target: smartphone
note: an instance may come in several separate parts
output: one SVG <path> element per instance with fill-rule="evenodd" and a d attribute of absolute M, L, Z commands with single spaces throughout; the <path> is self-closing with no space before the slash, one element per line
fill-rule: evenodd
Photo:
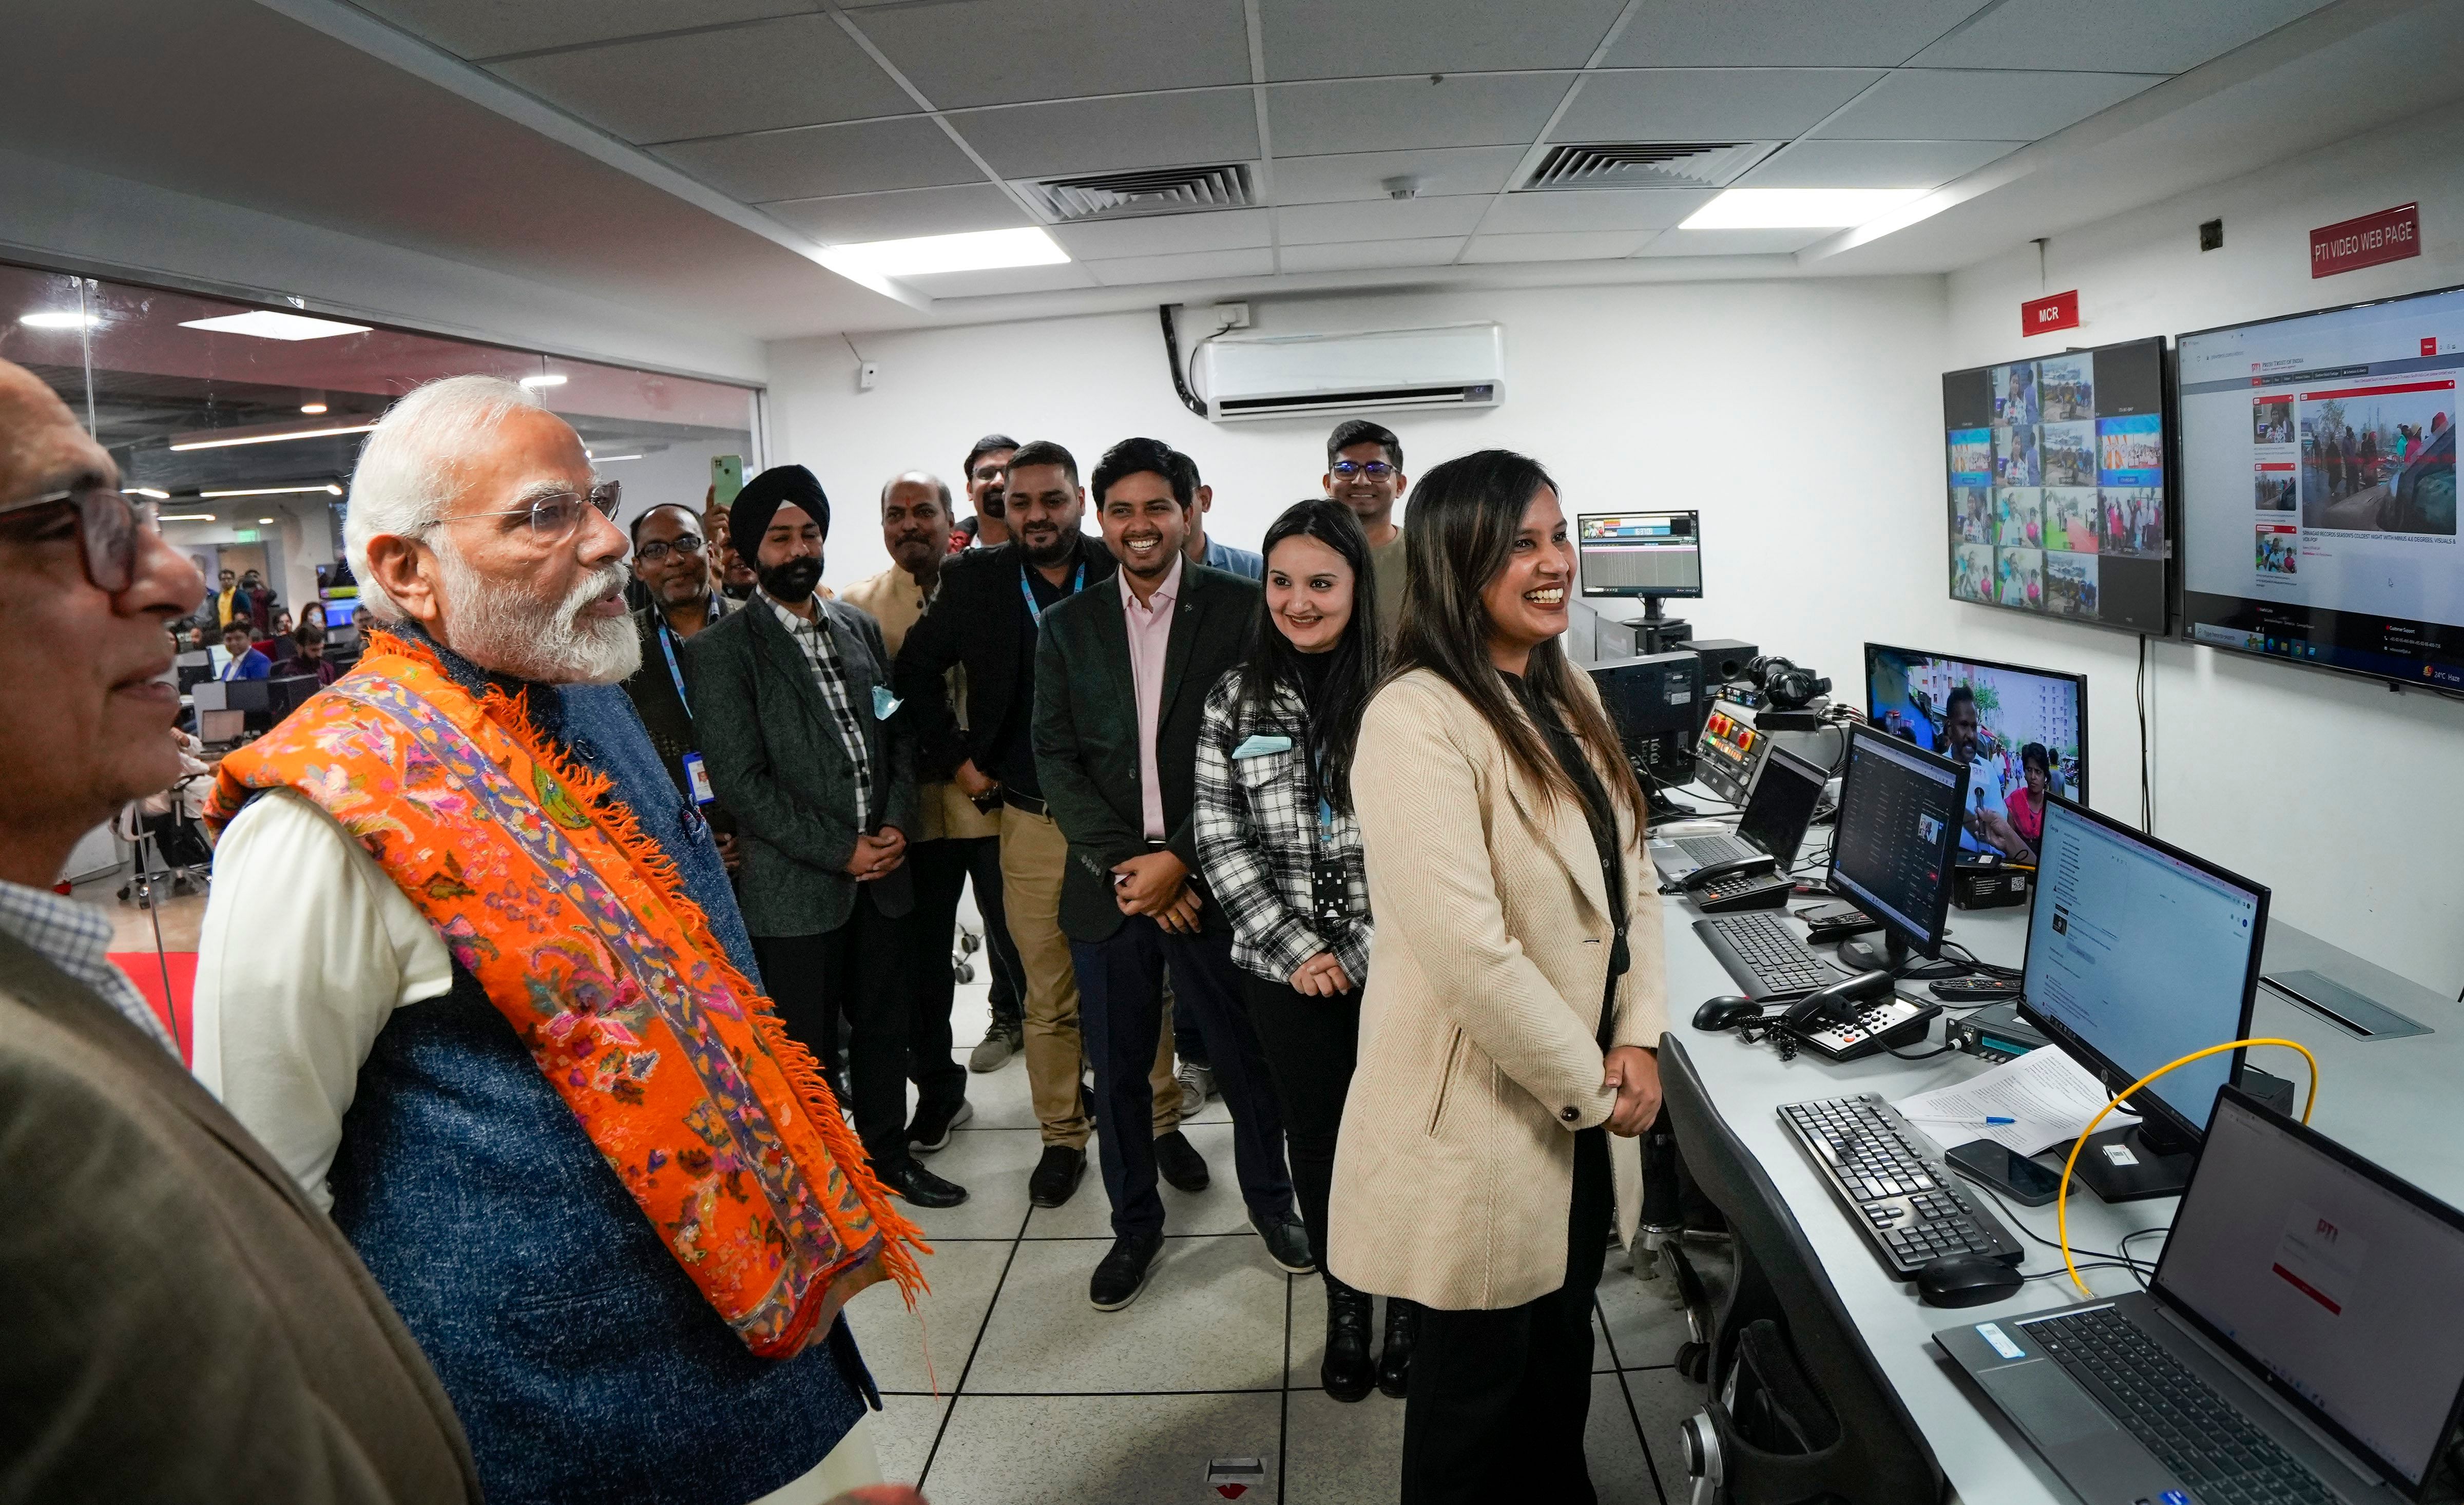
<path fill-rule="evenodd" d="M 737 455 L 721 455 L 712 457 L 712 505 L 722 508 L 730 506 L 745 485 L 744 465 L 742 458 Z"/>
<path fill-rule="evenodd" d="M 1950 1148 L 1946 1158 L 1948 1165 L 1987 1185 L 2023 1206 L 2039 1207 L 2056 1201 L 2061 1175 L 2026 1157 L 2018 1155 L 1994 1141 L 1980 1139 Z"/>

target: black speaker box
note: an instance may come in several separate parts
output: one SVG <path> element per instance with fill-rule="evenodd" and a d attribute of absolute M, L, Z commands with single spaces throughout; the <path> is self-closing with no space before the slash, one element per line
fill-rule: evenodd
<path fill-rule="evenodd" d="M 1703 664 L 1703 685 L 1716 697 L 1717 687 L 1730 680 L 1743 679 L 1748 665 L 1759 654 L 1758 646 L 1734 640 L 1695 640 L 1684 645 L 1698 655 Z"/>

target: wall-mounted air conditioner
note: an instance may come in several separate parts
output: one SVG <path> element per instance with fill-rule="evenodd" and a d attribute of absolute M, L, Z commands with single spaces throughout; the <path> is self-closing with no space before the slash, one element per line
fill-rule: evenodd
<path fill-rule="evenodd" d="M 1214 421 L 1224 422 L 1400 408 L 1485 407 L 1502 404 L 1506 393 L 1503 330 L 1494 322 L 1416 329 L 1217 339 L 1199 346 L 1195 382 Z"/>

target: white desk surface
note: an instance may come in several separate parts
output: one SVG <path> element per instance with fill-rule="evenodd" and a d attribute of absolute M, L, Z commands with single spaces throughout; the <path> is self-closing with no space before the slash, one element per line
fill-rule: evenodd
<path fill-rule="evenodd" d="M 2080 1301 L 2055 1251 L 2030 1242 L 2023 1273 L 2057 1272 L 2001 1303 L 1957 1310 L 1927 1307 L 1887 1273 L 1775 1114 L 1782 1103 L 1868 1091 L 1893 1101 L 1982 1072 L 1989 1063 L 1958 1053 L 1916 1063 L 1882 1055 L 1842 1066 L 1804 1053 L 1784 1063 L 1770 1047 L 1693 1029 L 1690 1014 L 1702 1000 L 1738 991 L 1691 928 L 1700 912 L 1672 895 L 1663 900 L 1671 1032 L 1683 1041 L 1721 1116 L 1757 1159 L 1794 1215 L 1881 1370 L 1894 1385 L 1960 1498 L 1979 1505 L 2075 1505 L 2076 1497 L 1930 1344 L 1933 1330 Z M 2319 1055 L 2323 1077 L 2313 1126 L 2453 1204 L 2464 1202 L 2464 1008 L 2279 922 L 2270 921 L 2263 972 L 2309 968 L 2364 992 L 2433 1029 L 2431 1035 L 2366 1042 L 2259 986 L 2252 1033 L 2299 1039 Z M 2169 1223 L 2175 1198 L 2108 1207 L 2075 1183 L 2069 1202 L 2072 1248 L 2113 1253 L 2124 1232 Z M 2023 959 L 2028 910 L 1951 911 L 1950 936 L 1988 961 L 2016 967 Z M 2308 1081 L 2300 1056 L 2273 1046 L 2248 1052 L 2251 1064 L 2294 1081 L 2297 1109 Z M 2052 1243 L 2056 1229 L 2055 1210 L 2009 1207 L 2002 1215 Z M 2137 1289 L 2128 1272 L 2118 1268 L 2082 1272 L 2100 1296 Z M 2132 1254 L 2152 1260 L 2160 1239 L 2134 1242 Z M 1902 985 L 1904 996 L 1931 1003 L 1922 982 Z"/>

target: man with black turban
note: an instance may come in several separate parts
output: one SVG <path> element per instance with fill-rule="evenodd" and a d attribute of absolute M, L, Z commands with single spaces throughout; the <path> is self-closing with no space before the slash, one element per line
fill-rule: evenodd
<path fill-rule="evenodd" d="M 917 1018 L 905 967 L 940 964 L 950 938 L 910 935 L 913 899 L 905 848 L 921 824 L 911 737 L 898 718 L 882 631 L 869 614 L 818 593 L 831 509 L 820 482 L 805 468 L 785 465 L 756 475 L 732 504 L 730 536 L 759 580 L 752 601 L 688 641 L 685 682 L 714 794 L 737 819 L 742 860 L 738 897 L 761 971 L 788 1030 L 823 1058 L 834 1080 L 848 1083 L 855 1128 L 883 1186 L 921 1207 L 956 1207 L 968 1193 L 918 1164 L 908 1143 L 905 1085 L 912 1076 L 920 1092 L 919 1113 L 952 1124 L 964 1121 L 966 1071 L 953 1057 L 948 1017 Z"/>

